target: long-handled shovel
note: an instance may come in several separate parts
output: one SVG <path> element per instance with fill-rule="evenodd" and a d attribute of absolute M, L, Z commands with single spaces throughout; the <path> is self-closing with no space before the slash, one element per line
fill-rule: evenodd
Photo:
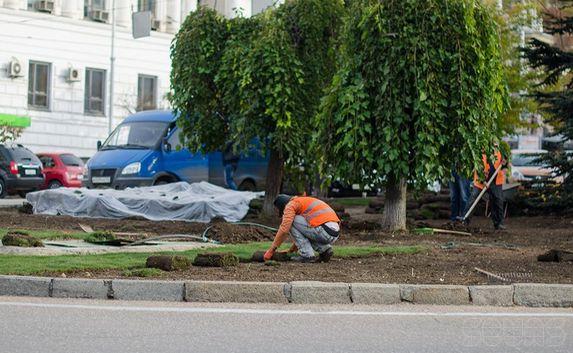
<path fill-rule="evenodd" d="M 481 199 L 491 184 L 495 179 L 497 175 L 500 171 L 502 168 L 503 164 L 500 164 L 493 174 L 489 181 L 486 184 L 470 208 L 460 221 L 464 221 L 470 216 L 477 204 Z"/>

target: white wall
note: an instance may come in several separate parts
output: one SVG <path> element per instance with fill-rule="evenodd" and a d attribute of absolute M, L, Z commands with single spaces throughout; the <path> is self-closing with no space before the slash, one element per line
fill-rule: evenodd
<path fill-rule="evenodd" d="M 33 124 L 26 130 L 18 142 L 30 147 L 35 152 L 56 150 L 71 152 L 83 157 L 90 157 L 96 150 L 96 141 L 107 138 L 108 116 L 92 116 L 84 114 L 85 68 L 89 67 L 107 70 L 106 74 L 109 79 L 110 25 L 86 20 L 79 20 L 34 12 L 0 8 L 0 113 L 30 116 Z M 173 34 L 152 32 L 151 37 L 134 40 L 131 35 L 131 28 L 117 26 L 116 31 L 116 49 L 114 114 L 113 125 L 116 125 L 136 107 L 138 74 L 158 76 L 158 108 L 167 108 L 168 104 L 163 98 L 168 91 L 170 66 L 169 49 Z M 28 64 L 29 60 L 48 62 L 52 64 L 51 90 L 51 102 L 49 111 L 29 109 L 27 104 Z M 12 57 L 18 58 L 24 70 L 24 77 L 9 78 L 5 70 Z M 64 79 L 69 66 L 81 71 L 81 82 L 69 83 Z M 110 93 L 106 84 L 106 94 Z"/>

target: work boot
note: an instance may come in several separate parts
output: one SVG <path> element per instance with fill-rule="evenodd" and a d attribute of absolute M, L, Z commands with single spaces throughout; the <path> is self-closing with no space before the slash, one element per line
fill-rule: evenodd
<path fill-rule="evenodd" d="M 494 226 L 495 230 L 500 230 L 502 231 L 507 230 L 507 227 L 502 224 L 498 224 L 500 225 L 496 225 Z"/>
<path fill-rule="evenodd" d="M 330 261 L 331 257 L 333 256 L 333 252 L 332 248 L 328 248 L 327 250 L 320 254 L 319 253 L 319 257 L 318 261 L 326 263 Z"/>
<path fill-rule="evenodd" d="M 298 255 L 296 256 L 291 257 L 291 261 L 295 262 L 304 263 L 313 263 L 317 261 L 317 260 L 316 256 L 308 257 Z"/>

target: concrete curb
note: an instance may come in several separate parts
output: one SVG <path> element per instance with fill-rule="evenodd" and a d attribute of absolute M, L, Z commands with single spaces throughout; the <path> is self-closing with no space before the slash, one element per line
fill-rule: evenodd
<path fill-rule="evenodd" d="M 308 281 L 284 283 L 274 282 L 193 281 L 181 281 L 76 279 L 16 276 L 0 276 L 0 296 L 25 296 L 67 298 L 164 301 L 255 303 L 334 304 L 348 304 L 383 305 L 405 303 L 437 305 L 476 305 L 546 307 L 573 307 L 573 284 L 530 284 L 466 286 L 460 285 L 426 285 L 359 283 L 333 283 Z"/>

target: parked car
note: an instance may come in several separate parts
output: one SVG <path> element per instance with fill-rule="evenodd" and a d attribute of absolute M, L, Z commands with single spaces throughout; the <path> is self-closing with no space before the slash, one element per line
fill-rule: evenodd
<path fill-rule="evenodd" d="M 98 152 L 86 163 L 87 173 L 82 184 L 88 188 L 105 187 L 120 189 L 128 187 L 156 185 L 180 181 L 192 182 L 207 181 L 213 184 L 224 186 L 225 182 L 222 152 L 214 152 L 206 155 L 199 153 L 194 154 L 180 144 L 180 130 L 176 124 L 176 118 L 171 111 L 143 111 L 127 117 L 110 135 L 103 144 L 98 141 Z M 241 190 L 264 190 L 268 162 L 267 158 L 260 155 L 259 151 L 254 149 L 247 154 L 241 156 L 233 179 Z"/>
<path fill-rule="evenodd" d="M 23 198 L 27 192 L 34 191 L 38 189 L 44 181 L 41 163 L 35 154 L 20 144 L 6 145 L 0 144 L 0 199 L 8 195 L 17 193 Z"/>
<path fill-rule="evenodd" d="M 509 179 L 510 182 L 514 182 L 531 181 L 537 179 L 552 179 L 557 182 L 563 182 L 563 177 L 555 177 L 553 168 L 544 164 L 543 162 L 538 160 L 542 155 L 548 152 L 545 150 L 512 150 L 511 169 L 511 175 Z"/>
<path fill-rule="evenodd" d="M 84 163 L 81 159 L 74 155 L 69 153 L 39 153 L 37 155 L 43 166 L 44 183 L 39 187 L 42 189 L 52 189 L 62 187 L 81 187 L 83 176 L 85 172 L 85 168 Z"/>

